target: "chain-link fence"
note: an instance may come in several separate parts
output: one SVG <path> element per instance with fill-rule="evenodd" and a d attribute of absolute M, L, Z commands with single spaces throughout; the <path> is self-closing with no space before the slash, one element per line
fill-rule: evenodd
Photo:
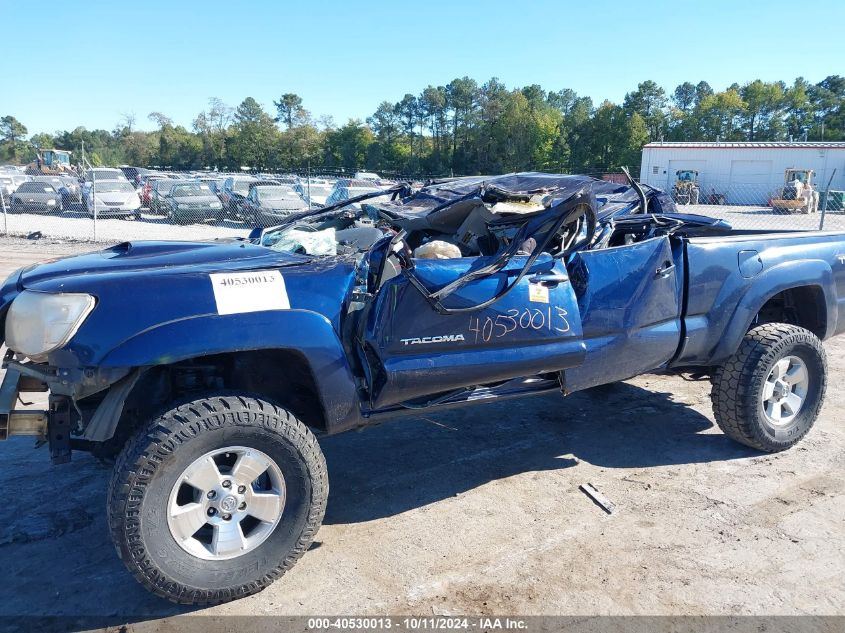
<path fill-rule="evenodd" d="M 292 214 L 388 187 L 399 181 L 422 183 L 429 177 L 322 169 L 259 173 L 177 172 L 123 166 L 119 168 L 93 167 L 84 161 L 79 167 L 68 169 L 43 169 L 40 173 L 20 168 L 0 167 L 0 231 L 7 235 L 40 235 L 65 239 L 112 242 L 133 239 L 211 239 L 219 237 L 244 236 L 254 227 L 276 225 Z M 845 230 L 845 202 L 843 192 L 826 188 L 827 183 L 807 182 L 807 175 L 796 174 L 796 178 L 771 191 L 756 185 L 734 185 L 723 191 L 699 185 L 693 174 L 682 174 L 668 191 L 682 212 L 719 217 L 739 229 L 788 230 Z M 589 175 L 624 184 L 624 174 L 594 171 Z"/>
<path fill-rule="evenodd" d="M 788 230 L 845 230 L 845 192 L 832 188 L 836 172 L 824 183 L 814 181 L 810 170 L 795 170 L 786 177 L 783 186 L 773 187 L 755 184 L 731 184 L 722 188 L 716 186 L 702 187 L 693 176 L 682 173 L 669 191 L 680 212 L 694 213 L 721 218 L 737 229 Z"/>

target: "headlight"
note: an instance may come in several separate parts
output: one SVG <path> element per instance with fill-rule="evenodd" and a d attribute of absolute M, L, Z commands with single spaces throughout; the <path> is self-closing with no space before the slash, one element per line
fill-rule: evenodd
<path fill-rule="evenodd" d="M 51 199 L 47 201 L 47 204 L 50 206 L 52 206 L 56 204 L 56 200 L 52 199 Z"/>
<path fill-rule="evenodd" d="M 47 293 L 25 290 L 15 298 L 9 310 L 6 320 L 5 338 L 8 348 L 33 359 L 63 346 L 71 339 L 95 306 L 95 298 L 89 294 L 71 293 Z"/>

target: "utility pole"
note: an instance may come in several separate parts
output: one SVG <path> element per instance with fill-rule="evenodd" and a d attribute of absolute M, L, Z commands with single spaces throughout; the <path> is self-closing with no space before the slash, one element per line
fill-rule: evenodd
<path fill-rule="evenodd" d="M 81 143 L 82 154 L 83 174 L 86 167 L 91 174 L 91 193 L 90 198 L 93 211 L 93 239 L 95 243 L 97 240 L 97 219 L 96 196 L 96 175 L 93 169 L 93 165 L 88 161 L 85 155 L 84 140 Z"/>

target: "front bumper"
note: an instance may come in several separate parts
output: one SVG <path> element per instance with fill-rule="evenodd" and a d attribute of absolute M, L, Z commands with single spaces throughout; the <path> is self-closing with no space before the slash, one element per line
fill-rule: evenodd
<path fill-rule="evenodd" d="M 118 207 L 101 206 L 97 204 L 96 211 L 97 217 L 117 217 L 130 216 L 140 214 L 140 208 Z M 93 210 L 88 213 L 93 216 Z"/>
<path fill-rule="evenodd" d="M 61 212 L 61 205 L 58 204 L 50 205 L 46 203 L 28 202 L 15 202 L 14 205 L 15 209 L 23 213 L 44 213 Z"/>
<path fill-rule="evenodd" d="M 48 388 L 47 384 L 32 376 L 23 375 L 14 367 L 7 367 L 0 391 L 0 441 L 15 436 L 34 436 L 39 443 L 48 442 L 52 464 L 68 463 L 71 459 L 71 399 L 66 396 L 50 396 L 48 410 L 20 410 L 14 409 L 20 393 L 46 392 Z"/>
<path fill-rule="evenodd" d="M 207 207 L 179 207 L 172 208 L 170 212 L 175 221 L 189 223 L 200 223 L 206 221 L 222 221 L 225 217 L 223 208 Z"/>
<path fill-rule="evenodd" d="M 6 372 L 0 390 L 0 440 L 4 440 L 14 436 L 35 436 L 44 440 L 47 435 L 49 412 L 40 410 L 19 410 L 15 409 L 20 392 L 46 391 L 45 384 L 22 375 L 17 370 L 10 368 Z"/>

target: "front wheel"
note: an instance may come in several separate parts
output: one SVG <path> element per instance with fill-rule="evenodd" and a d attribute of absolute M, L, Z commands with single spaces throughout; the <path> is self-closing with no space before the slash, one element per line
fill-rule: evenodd
<path fill-rule="evenodd" d="M 154 593 L 177 603 L 204 605 L 221 603 L 259 592 L 287 571 L 309 547 L 322 521 L 329 489 L 325 461 L 316 439 L 309 429 L 288 411 L 261 399 L 223 394 L 198 398 L 175 407 L 151 422 L 128 443 L 117 461 L 109 490 L 108 508 L 111 534 L 119 556 L 139 582 Z"/>
<path fill-rule="evenodd" d="M 781 323 L 767 323 L 751 329 L 745 336 L 736 354 L 723 366 L 717 369 L 712 378 L 711 398 L 716 422 L 726 435 L 743 444 L 762 451 L 775 452 L 790 448 L 803 438 L 811 429 L 817 418 L 823 402 L 826 386 L 826 356 L 821 341 L 811 332 L 798 326 Z"/>
<path fill-rule="evenodd" d="M 700 194 L 700 190 L 698 189 L 692 189 L 690 193 L 690 204 L 694 205 L 698 205 L 699 204 Z"/>

